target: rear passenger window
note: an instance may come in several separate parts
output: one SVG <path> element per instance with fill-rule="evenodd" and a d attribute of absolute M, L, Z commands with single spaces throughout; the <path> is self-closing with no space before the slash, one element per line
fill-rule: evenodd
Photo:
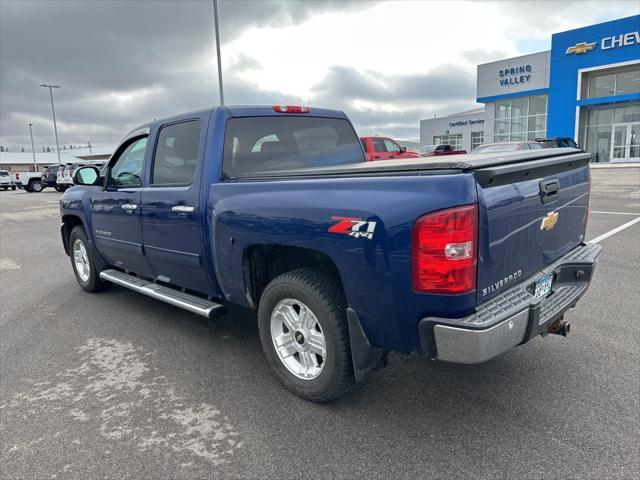
<path fill-rule="evenodd" d="M 199 120 L 194 120 L 166 126 L 160 130 L 152 167 L 151 185 L 188 185 L 192 183 L 198 162 L 198 153 L 200 137 L 200 124 Z"/>

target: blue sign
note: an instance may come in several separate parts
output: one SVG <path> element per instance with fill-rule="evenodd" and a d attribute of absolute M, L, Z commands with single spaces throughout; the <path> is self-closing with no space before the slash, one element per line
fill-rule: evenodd
<path fill-rule="evenodd" d="M 599 68 L 608 68 L 635 63 L 640 59 L 640 36 L 638 29 L 640 22 L 640 15 L 624 18 L 554 34 L 552 38 L 551 62 L 549 88 L 547 137 L 559 136 L 574 137 L 576 133 L 576 107 L 585 101 L 591 104 L 605 104 L 620 103 L 640 100 L 640 94 L 636 93 L 587 99 L 577 99 L 578 84 L 581 77 L 580 72 L 593 71 Z"/>
<path fill-rule="evenodd" d="M 524 83 L 529 82 L 531 76 L 532 68 L 530 64 L 513 67 L 503 69 L 498 71 L 498 75 L 500 78 L 500 84 L 503 86 L 515 85 Z"/>

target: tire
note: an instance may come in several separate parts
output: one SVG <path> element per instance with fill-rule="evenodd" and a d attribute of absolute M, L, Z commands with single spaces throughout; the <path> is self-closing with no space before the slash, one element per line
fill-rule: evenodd
<path fill-rule="evenodd" d="M 69 244 L 70 256 L 73 272 L 80 287 L 87 292 L 97 292 L 105 290 L 112 285 L 108 282 L 102 281 L 99 276 L 100 272 L 106 267 L 103 262 L 97 255 L 92 247 L 82 226 L 75 226 L 71 232 L 69 239 Z M 84 254 L 81 252 L 84 248 Z"/>
<path fill-rule="evenodd" d="M 64 190 L 63 187 L 59 186 L 56 186 L 54 187 L 56 191 L 61 192 L 65 191 Z"/>
<path fill-rule="evenodd" d="M 11 190 L 15 191 L 17 187 L 14 185 L 11 187 Z"/>
<path fill-rule="evenodd" d="M 7 191 L 9 187 L 2 187 L 4 191 Z"/>
<path fill-rule="evenodd" d="M 265 355 L 276 377 L 286 388 L 303 398 L 316 402 L 325 402 L 333 400 L 348 390 L 355 384 L 346 316 L 347 305 L 339 279 L 333 275 L 311 269 L 299 269 L 278 276 L 267 285 L 260 299 L 258 318 L 260 338 Z M 324 341 L 324 356 L 318 353 L 323 350 L 318 347 L 320 336 Z M 276 349 L 275 341 L 281 342 L 281 349 Z M 282 312 L 287 312 L 287 319 Z"/>
<path fill-rule="evenodd" d="M 41 181 L 34 181 L 29 184 L 30 188 L 30 192 L 39 193 L 43 191 L 45 187 L 42 183 Z"/>

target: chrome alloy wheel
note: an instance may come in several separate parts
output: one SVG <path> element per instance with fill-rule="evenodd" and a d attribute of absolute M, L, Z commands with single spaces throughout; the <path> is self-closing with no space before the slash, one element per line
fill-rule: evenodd
<path fill-rule="evenodd" d="M 326 358 L 326 345 L 325 338 L 318 320 L 309 307 L 297 300 L 288 298 L 280 301 L 274 308 L 271 315 L 270 330 L 273 344 L 280 360 L 291 373 L 302 380 L 311 380 L 317 378 L 323 370 Z"/>
<path fill-rule="evenodd" d="M 88 255 L 85 247 L 83 243 L 80 239 L 75 239 L 73 246 L 73 256 L 75 267 L 79 277 L 84 282 L 88 282 L 90 275 L 90 267 Z"/>

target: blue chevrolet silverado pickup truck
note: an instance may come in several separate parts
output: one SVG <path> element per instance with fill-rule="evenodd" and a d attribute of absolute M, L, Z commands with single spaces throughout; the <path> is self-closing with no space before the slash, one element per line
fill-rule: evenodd
<path fill-rule="evenodd" d="M 576 149 L 563 148 L 501 154 L 458 155 L 442 159 L 414 159 L 367 162 L 358 137 L 346 115 L 340 111 L 296 106 L 238 106 L 214 108 L 156 121 L 129 132 L 102 170 L 89 166 L 76 171 L 75 185 L 61 197 L 62 240 L 80 288 L 92 293 L 116 284 L 208 318 L 223 314 L 230 303 L 257 310 L 258 327 L 265 356 L 279 381 L 294 393 L 313 401 L 329 401 L 384 367 L 389 351 L 425 354 L 436 360 L 478 364 L 541 335 L 569 333 L 569 324 L 564 315 L 588 289 L 602 247 L 584 242 L 590 195 L 589 155 Z"/>

